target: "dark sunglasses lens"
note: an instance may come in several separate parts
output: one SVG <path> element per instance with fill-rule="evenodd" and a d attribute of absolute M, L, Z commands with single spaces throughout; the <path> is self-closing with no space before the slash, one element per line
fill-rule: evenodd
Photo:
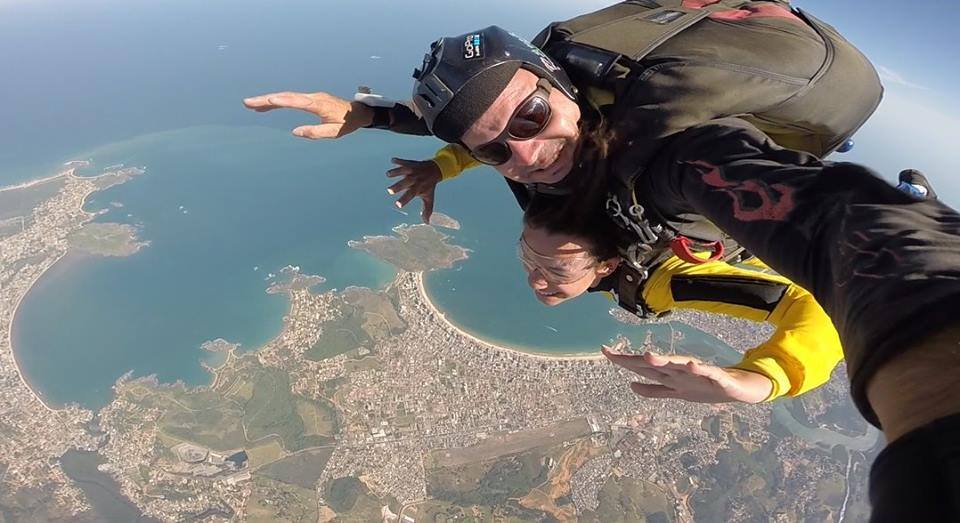
<path fill-rule="evenodd" d="M 509 133 L 512 137 L 519 139 L 530 139 L 540 133 L 547 124 L 549 120 L 551 111 L 549 103 L 544 99 L 539 96 L 535 96 L 525 102 L 523 106 L 519 108 L 515 116 L 510 122 Z"/>
<path fill-rule="evenodd" d="M 508 145 L 504 143 L 495 142 L 483 145 L 472 151 L 473 157 L 484 164 L 493 165 L 500 165 L 507 162 L 510 159 L 511 151 Z"/>

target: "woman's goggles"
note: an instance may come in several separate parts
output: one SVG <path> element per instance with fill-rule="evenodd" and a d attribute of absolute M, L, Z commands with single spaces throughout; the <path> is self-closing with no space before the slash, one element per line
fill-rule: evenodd
<path fill-rule="evenodd" d="M 597 263 L 596 259 L 590 253 L 584 252 L 575 256 L 563 257 L 551 257 L 540 254 L 533 250 L 522 236 L 518 243 L 518 256 L 528 274 L 538 271 L 548 281 L 555 284 L 569 284 L 584 278 Z"/>

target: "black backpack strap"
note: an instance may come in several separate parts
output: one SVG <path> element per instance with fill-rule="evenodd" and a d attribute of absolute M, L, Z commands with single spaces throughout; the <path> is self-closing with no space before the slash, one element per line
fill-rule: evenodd
<path fill-rule="evenodd" d="M 650 275 L 662 263 L 672 255 L 670 249 L 660 249 L 651 253 L 646 259 L 646 263 L 638 267 L 628 263 L 621 263 L 613 275 L 617 279 L 615 286 L 619 306 L 624 309 L 641 318 L 651 318 L 663 316 L 669 311 L 659 312 L 653 311 L 643 298 L 643 289 L 647 283 Z"/>
<path fill-rule="evenodd" d="M 531 192 L 527 185 L 517 182 L 505 177 L 503 177 L 514 196 L 518 204 L 522 210 L 526 210 L 532 197 Z"/>
<path fill-rule="evenodd" d="M 736 9 L 748 4 L 750 0 L 725 0 L 700 8 L 688 8 L 683 6 L 683 0 L 629 0 L 550 26 L 550 35 L 542 37 L 544 44 L 559 37 L 567 41 L 618 54 L 635 62 L 639 62 L 661 44 L 714 12 Z"/>
<path fill-rule="evenodd" d="M 620 307 L 635 315 L 642 317 L 648 317 L 651 312 L 644 301 L 642 295 L 642 288 L 648 276 L 644 271 L 639 271 L 628 264 L 623 264 L 618 271 L 617 292 L 618 303 Z"/>

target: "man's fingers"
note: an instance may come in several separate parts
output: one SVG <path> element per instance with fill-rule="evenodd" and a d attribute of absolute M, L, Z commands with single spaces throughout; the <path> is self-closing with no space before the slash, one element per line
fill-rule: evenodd
<path fill-rule="evenodd" d="M 317 125 L 301 126 L 294 129 L 292 132 L 295 136 L 311 139 L 320 139 L 335 138 L 339 136 L 342 125 L 338 124 L 319 124 Z"/>
<path fill-rule="evenodd" d="M 390 186 L 387 190 L 388 194 L 396 194 L 408 188 L 413 185 L 414 181 L 409 178 L 404 178 Z"/>
<path fill-rule="evenodd" d="M 289 108 L 305 110 L 309 110 L 314 104 L 314 100 L 308 95 L 304 93 L 290 92 L 277 92 L 248 98 L 243 101 L 244 105 L 252 109 L 263 111 L 281 108 Z"/>
<path fill-rule="evenodd" d="M 303 93 L 294 93 L 286 92 L 267 97 L 267 103 L 277 108 L 287 108 L 304 110 L 310 112 L 314 112 L 316 101 L 310 96 Z"/>
<path fill-rule="evenodd" d="M 647 384 L 636 382 L 632 382 L 630 385 L 631 390 L 638 395 L 650 398 L 679 398 L 681 394 L 677 391 L 663 385 Z"/>
<path fill-rule="evenodd" d="M 269 94 L 245 98 L 243 101 L 244 106 L 248 108 L 262 111 L 263 110 L 267 110 L 275 108 L 269 101 L 269 98 L 275 94 L 280 94 L 278 93 L 272 93 L 274 94 Z"/>

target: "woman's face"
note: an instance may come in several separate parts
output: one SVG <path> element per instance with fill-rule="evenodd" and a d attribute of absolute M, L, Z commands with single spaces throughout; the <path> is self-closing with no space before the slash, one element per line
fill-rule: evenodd
<path fill-rule="evenodd" d="M 592 287 L 598 284 L 601 279 L 613 272 L 619 262 L 619 258 L 612 258 L 608 260 L 599 260 L 591 253 L 589 242 L 572 235 L 553 234 L 543 229 L 525 226 L 518 247 L 520 259 L 528 275 L 527 282 L 540 302 L 549 306 L 554 306 L 582 294 Z"/>

